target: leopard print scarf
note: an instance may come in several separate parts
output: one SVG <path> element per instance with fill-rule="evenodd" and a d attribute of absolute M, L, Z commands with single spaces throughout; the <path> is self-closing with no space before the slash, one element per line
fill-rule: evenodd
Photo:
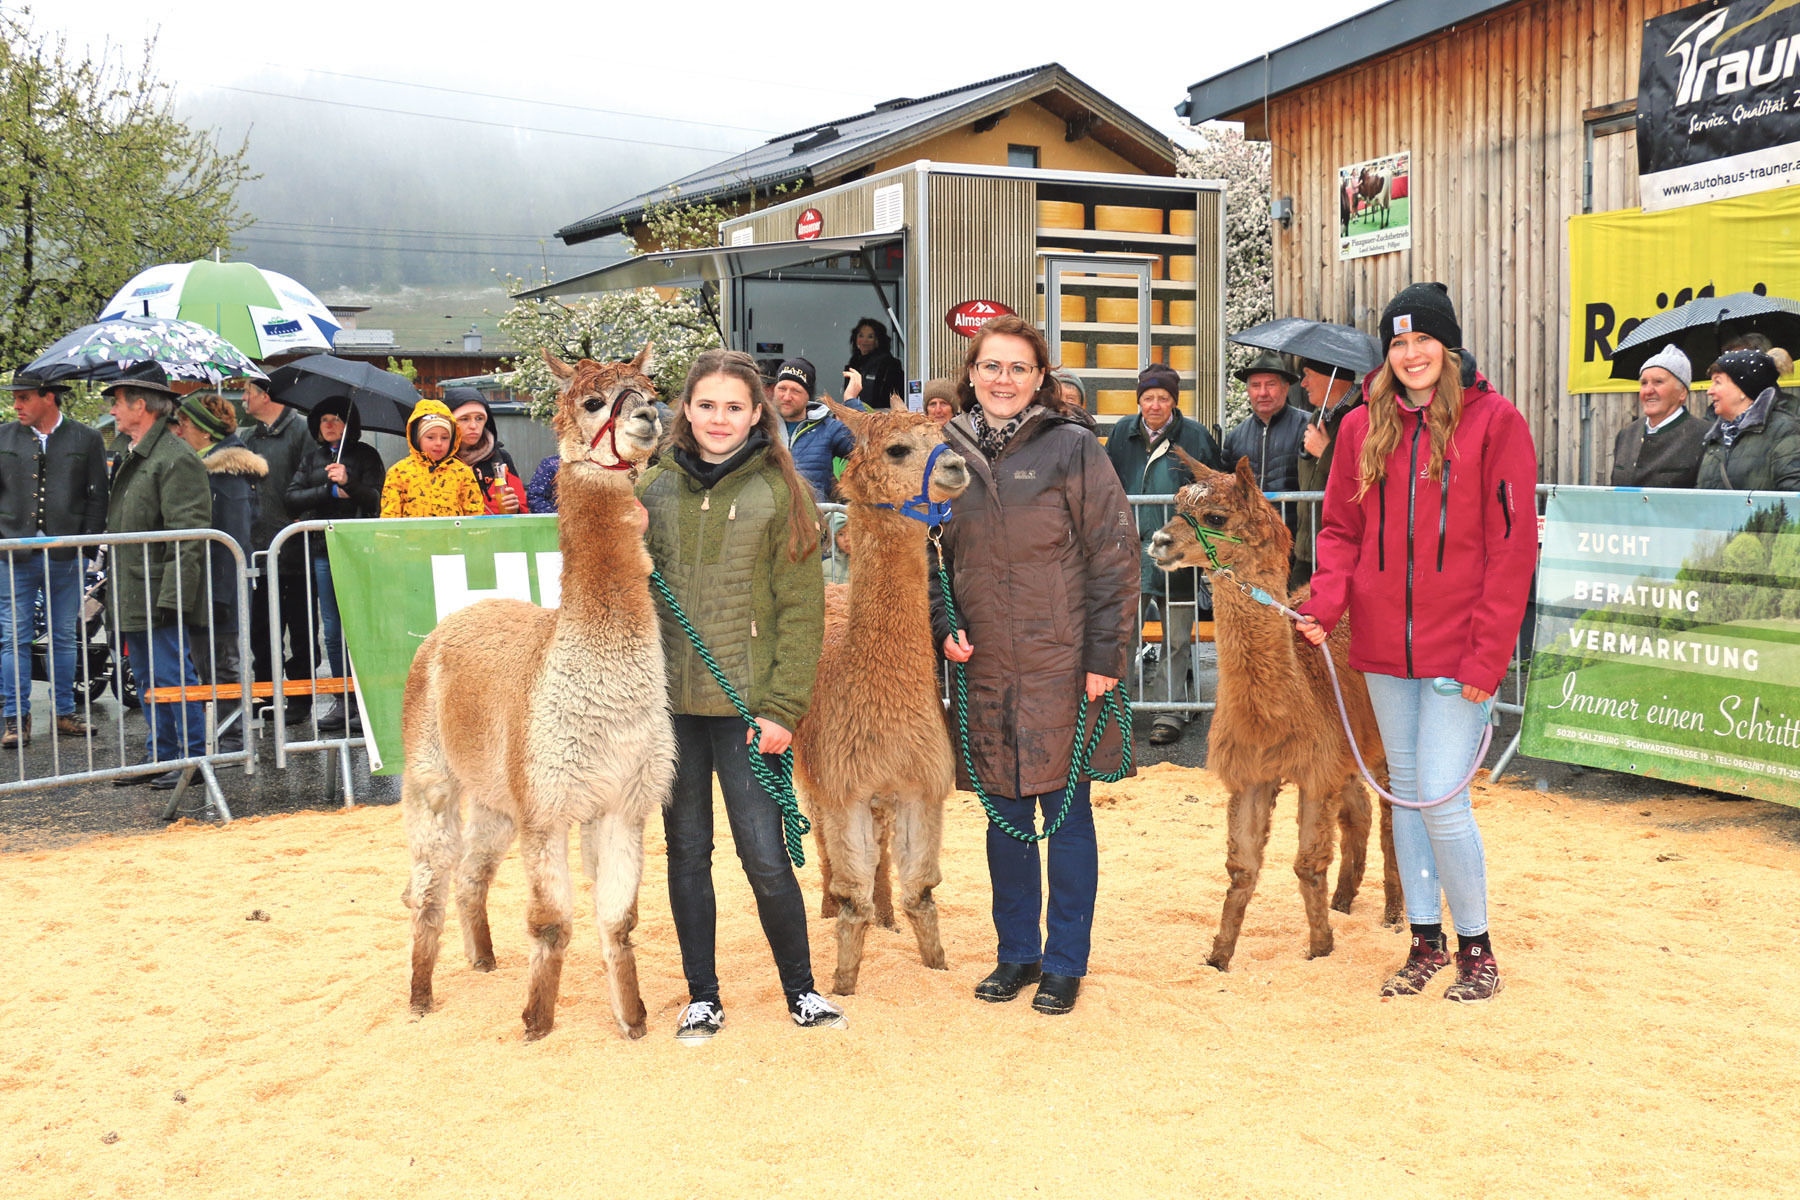
<path fill-rule="evenodd" d="M 1040 407 L 1034 401 L 996 429 L 989 424 L 979 403 L 972 406 L 969 412 L 978 447 L 984 455 L 991 461 L 997 458 L 1018 430 Z"/>

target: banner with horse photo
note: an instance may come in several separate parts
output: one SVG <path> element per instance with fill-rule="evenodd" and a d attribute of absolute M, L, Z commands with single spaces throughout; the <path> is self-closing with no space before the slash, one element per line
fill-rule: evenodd
<path fill-rule="evenodd" d="M 1653 211 L 1800 184 L 1800 9 L 1791 0 L 1712 0 L 1644 22 L 1636 119 L 1641 207 Z"/>
<path fill-rule="evenodd" d="M 1583 488 L 1558 490 L 1549 496 L 1537 587 L 1538 617 L 1524 713 L 1522 751 L 1528 755 L 1689 784 L 1800 807 L 1800 502 L 1793 494 Z"/>
<path fill-rule="evenodd" d="M 1613 377 L 1612 354 L 1643 320 L 1699 298 L 1749 291 L 1772 297 L 1800 298 L 1800 186 L 1654 213 L 1631 209 L 1569 217 L 1569 392 L 1637 392 L 1638 380 Z M 1692 362 L 1696 385 L 1704 390 L 1709 360 Z M 1791 353 L 1800 354 L 1800 346 L 1785 346 Z"/>
<path fill-rule="evenodd" d="M 406 679 L 418 647 L 448 613 L 489 598 L 511 598 L 551 608 L 559 606 L 561 565 L 556 516 L 522 516 L 337 522 L 325 533 L 334 587 L 355 677 L 372 772 L 393 775 L 402 769 L 401 714 Z M 482 689 L 516 690 L 522 683 L 517 679 L 481 680 Z"/>
<path fill-rule="evenodd" d="M 1410 151 L 1403 151 L 1389 156 L 1338 168 L 1337 188 L 1340 201 L 1340 233 L 1337 258 L 1341 261 L 1410 249 Z"/>

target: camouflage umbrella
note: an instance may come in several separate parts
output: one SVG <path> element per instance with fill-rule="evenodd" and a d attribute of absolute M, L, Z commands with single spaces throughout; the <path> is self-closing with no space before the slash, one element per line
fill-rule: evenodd
<path fill-rule="evenodd" d="M 265 373 L 226 339 L 200 325 L 172 318 L 121 317 L 85 326 L 59 340 L 18 374 L 47 383 L 82 381 L 106 382 L 125 375 L 132 368 L 155 364 L 169 381 L 188 380 L 218 383 L 227 378 L 267 379 Z"/>

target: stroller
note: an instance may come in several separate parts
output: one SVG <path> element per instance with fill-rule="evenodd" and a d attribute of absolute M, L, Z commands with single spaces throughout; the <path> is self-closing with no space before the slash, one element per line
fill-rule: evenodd
<path fill-rule="evenodd" d="M 79 653 L 75 670 L 74 695 L 78 708 L 86 708 L 101 698 L 109 686 L 127 708 L 139 707 L 137 691 L 127 658 L 121 654 L 115 659 L 104 595 L 107 547 L 101 546 L 84 572 L 80 621 L 77 628 Z M 44 600 L 40 594 L 34 615 L 33 638 L 31 645 L 31 678 L 35 681 L 50 683 L 50 641 Z"/>

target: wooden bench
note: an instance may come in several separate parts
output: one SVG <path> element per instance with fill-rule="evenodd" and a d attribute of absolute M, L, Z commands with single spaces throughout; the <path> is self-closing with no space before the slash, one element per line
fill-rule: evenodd
<path fill-rule="evenodd" d="M 241 684 L 170 686 L 151 689 L 143 697 L 152 703 L 204 702 L 216 700 L 236 700 L 242 697 L 245 686 Z M 328 677 L 318 679 L 285 681 L 282 687 L 283 696 L 348 693 L 354 688 L 349 677 Z M 251 698 L 268 699 L 274 695 L 274 684 L 271 680 L 249 684 Z"/>
<path fill-rule="evenodd" d="M 1161 644 L 1163 640 L 1163 624 L 1159 621 L 1146 621 L 1143 626 L 1142 639 L 1143 643 Z M 1214 642 L 1214 621 L 1197 621 L 1193 627 L 1193 642 Z"/>

